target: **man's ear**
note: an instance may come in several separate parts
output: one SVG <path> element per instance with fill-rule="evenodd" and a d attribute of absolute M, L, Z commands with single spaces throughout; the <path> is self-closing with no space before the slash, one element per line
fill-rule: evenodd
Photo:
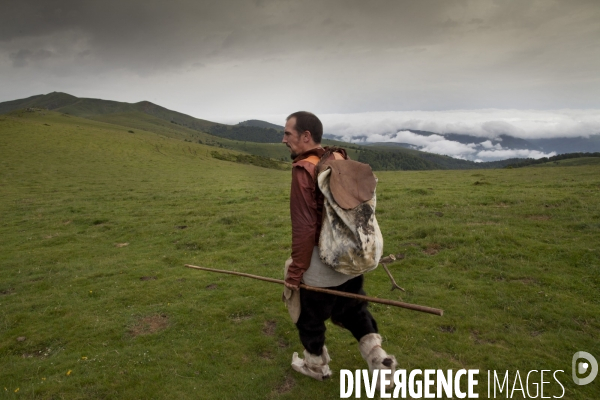
<path fill-rule="evenodd" d="M 304 131 L 303 134 L 304 135 L 303 140 L 305 143 L 309 143 L 312 139 L 312 135 L 310 131 Z"/>

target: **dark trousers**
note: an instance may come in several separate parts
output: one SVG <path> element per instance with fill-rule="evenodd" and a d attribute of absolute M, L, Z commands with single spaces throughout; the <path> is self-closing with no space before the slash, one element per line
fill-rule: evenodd
<path fill-rule="evenodd" d="M 329 317 L 334 324 L 341 326 L 349 330 L 358 341 L 366 334 L 378 332 L 376 322 L 367 308 L 368 303 L 362 300 L 354 299 L 300 289 L 301 311 L 299 318 L 296 324 L 299 332 L 300 339 L 306 350 L 312 354 L 321 355 L 325 339 L 325 322 Z M 365 295 L 366 294 L 362 288 L 364 277 L 360 275 L 338 286 L 328 288 L 334 290 Z"/>

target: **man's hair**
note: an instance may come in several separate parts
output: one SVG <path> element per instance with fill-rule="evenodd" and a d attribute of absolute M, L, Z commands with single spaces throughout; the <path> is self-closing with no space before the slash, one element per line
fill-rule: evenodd
<path fill-rule="evenodd" d="M 312 113 L 305 111 L 300 111 L 289 115 L 286 119 L 286 121 L 292 118 L 296 118 L 295 126 L 295 130 L 301 133 L 308 130 L 311 134 L 312 138 L 315 143 L 320 144 L 322 139 L 323 131 L 323 127 L 321 122 L 317 116 Z"/>

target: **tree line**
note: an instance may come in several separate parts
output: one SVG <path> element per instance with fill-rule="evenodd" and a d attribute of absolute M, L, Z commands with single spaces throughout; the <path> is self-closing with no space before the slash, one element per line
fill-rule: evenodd
<path fill-rule="evenodd" d="M 580 152 L 576 153 L 572 153 L 560 154 L 555 156 L 549 157 L 545 157 L 537 159 L 533 159 L 529 158 L 516 163 L 511 164 L 506 166 L 505 168 L 517 168 L 540 164 L 568 159 L 580 158 L 585 157 L 600 157 L 600 152 L 586 153 L 588 152 Z"/>

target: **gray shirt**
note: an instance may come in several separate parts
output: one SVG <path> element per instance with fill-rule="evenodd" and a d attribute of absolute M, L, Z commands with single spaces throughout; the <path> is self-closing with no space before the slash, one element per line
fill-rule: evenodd
<path fill-rule="evenodd" d="M 319 249 L 317 245 L 313 249 L 310 266 L 304 273 L 302 278 L 302 282 L 307 285 L 317 287 L 331 287 L 338 286 L 359 275 L 347 275 L 336 271 L 331 267 L 322 262 L 319 256 Z"/>

